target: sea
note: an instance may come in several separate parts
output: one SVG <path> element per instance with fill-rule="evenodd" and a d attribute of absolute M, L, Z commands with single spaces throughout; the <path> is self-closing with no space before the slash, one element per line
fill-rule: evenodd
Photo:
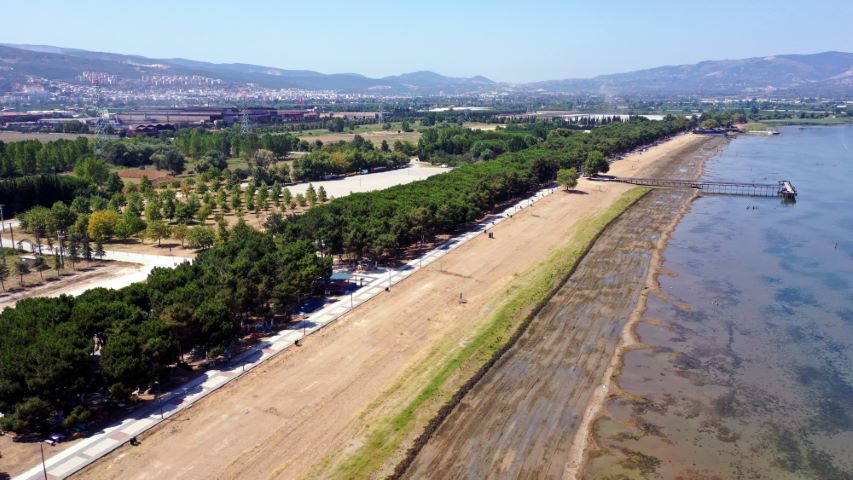
<path fill-rule="evenodd" d="M 642 345 L 627 352 L 616 381 L 624 393 L 606 403 L 605 416 L 594 425 L 595 445 L 584 478 L 747 479 L 853 479 L 853 125 L 825 127 L 784 127 L 779 136 L 741 136 L 731 141 L 718 156 L 706 161 L 704 179 L 764 183 L 791 180 L 799 192 L 795 203 L 778 198 L 705 194 L 694 201 L 674 231 L 665 249 L 658 294 L 649 296 L 647 308 L 635 331 Z"/>

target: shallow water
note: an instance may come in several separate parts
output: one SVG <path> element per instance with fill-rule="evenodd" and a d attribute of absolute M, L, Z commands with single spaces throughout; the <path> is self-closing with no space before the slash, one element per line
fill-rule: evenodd
<path fill-rule="evenodd" d="M 853 181 L 853 125 L 839 127 L 786 127 L 778 137 L 743 136 L 730 143 L 721 155 L 707 162 L 704 178 L 771 183 L 790 178 L 801 193 L 796 205 L 784 204 L 780 199 L 708 195 L 697 199 L 675 231 L 665 252 L 664 273 L 659 279 L 662 295 L 650 297 L 644 318 L 636 330 L 642 343 L 652 347 L 628 352 L 618 383 L 628 394 L 607 403 L 607 416 L 596 424 L 596 436 L 604 455 L 592 455 L 586 477 L 591 478 L 688 478 L 853 479 Z"/>

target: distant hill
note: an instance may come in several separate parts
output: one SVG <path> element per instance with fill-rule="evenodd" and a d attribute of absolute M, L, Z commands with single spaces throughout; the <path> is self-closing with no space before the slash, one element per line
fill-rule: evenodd
<path fill-rule="evenodd" d="M 495 84 L 490 80 L 480 76 L 469 78 L 456 78 L 425 71 L 381 78 L 370 78 L 356 73 L 327 74 L 303 70 L 287 70 L 278 68 L 246 64 L 219 64 L 183 59 L 153 59 L 140 56 L 98 52 L 39 45 L 21 45 L 1 44 L 0 49 L 0 84 L 23 80 L 27 75 L 74 83 L 83 72 L 101 72 L 119 76 L 123 79 L 132 80 L 148 75 L 195 75 L 222 80 L 230 84 L 253 84 L 269 88 L 295 88 L 349 92 L 372 91 L 394 93 L 431 94 L 440 92 L 455 93 L 481 90 Z"/>
<path fill-rule="evenodd" d="M 696 94 L 713 95 L 738 94 L 743 95 L 782 92 L 811 95 L 832 94 L 853 96 L 853 53 L 837 52 L 826 52 L 806 55 L 778 55 L 735 60 L 706 61 L 690 65 L 666 66 L 626 73 L 604 75 L 589 79 L 574 79 L 539 82 L 526 85 L 531 88 L 539 88 L 550 91 L 575 92 L 596 92 L 606 94 Z"/>
<path fill-rule="evenodd" d="M 235 86 L 251 84 L 269 88 L 295 88 L 349 92 L 426 95 L 440 93 L 474 93 L 502 89 L 525 92 L 544 91 L 548 92 L 653 95 L 758 95 L 772 93 L 785 93 L 801 95 L 839 95 L 853 97 L 853 53 L 834 52 L 800 55 L 780 55 L 734 60 L 707 61 L 690 65 L 666 66 L 625 73 L 604 75 L 588 79 L 566 79 L 515 85 L 497 83 L 481 76 L 466 78 L 447 77 L 430 71 L 421 71 L 380 78 L 371 78 L 355 73 L 326 74 L 304 70 L 291 70 L 248 64 L 220 64 L 183 59 L 155 59 L 144 57 L 38 45 L 0 45 L 0 91 L 8 90 L 11 85 L 31 76 L 76 83 L 81 72 L 102 72 L 117 76 L 123 81 L 132 81 L 148 75 L 196 75 L 216 79 Z"/>

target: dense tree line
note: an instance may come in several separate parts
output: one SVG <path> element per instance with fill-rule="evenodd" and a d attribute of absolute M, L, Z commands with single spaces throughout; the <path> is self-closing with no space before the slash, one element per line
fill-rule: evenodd
<path fill-rule="evenodd" d="M 37 205 L 48 206 L 58 201 L 70 203 L 79 195 L 88 195 L 93 189 L 90 183 L 83 179 L 71 176 L 47 175 L 38 175 L 29 177 L 6 179 L 0 180 L 0 198 L 5 205 L 4 211 L 7 218 L 25 211 Z"/>
<path fill-rule="evenodd" d="M 323 145 L 308 154 L 293 161 L 292 172 L 293 179 L 297 181 L 307 181 L 320 180 L 326 175 L 336 175 L 378 168 L 396 168 L 409 163 L 408 155 L 398 151 L 392 151 L 386 142 L 379 148 L 375 148 L 373 143 L 356 134 L 351 142 L 342 141 Z"/>
<path fill-rule="evenodd" d="M 547 149 L 565 154 L 571 160 L 561 167 L 568 168 L 582 168 L 584 162 L 592 152 L 598 152 L 608 157 L 624 153 L 635 148 L 688 129 L 695 125 L 694 120 L 669 116 L 663 121 L 653 121 L 641 118 L 622 123 L 613 123 L 592 129 L 589 133 L 568 129 L 555 129 L 550 131 L 543 145 Z"/>
<path fill-rule="evenodd" d="M 253 315 L 290 314 L 303 298 L 320 288 L 331 273 L 331 258 L 317 256 L 313 245 L 305 241 L 283 242 L 240 223 L 225 243 L 200 254 L 196 260 L 173 269 L 155 269 L 145 284 L 135 284 L 120 290 L 93 289 L 77 297 L 41 298 L 26 299 L 0 313 L 0 408 L 6 415 L 1 421 L 3 428 L 21 433 L 30 431 L 43 432 L 58 422 L 69 428 L 91 416 L 83 399 L 88 393 L 109 393 L 114 399 L 124 399 L 137 389 L 146 389 L 155 381 L 162 381 L 184 354 L 191 352 L 213 356 L 228 352 L 240 332 L 241 322 Z"/>
<path fill-rule="evenodd" d="M 0 178 L 58 173 L 70 171 L 79 159 L 93 152 L 88 140 L 84 137 L 79 137 L 74 140 L 66 140 L 62 139 L 44 143 L 37 140 L 28 140 L 8 143 L 0 142 Z"/>
<path fill-rule="evenodd" d="M 689 128 L 693 124 L 687 119 L 669 118 L 661 123 L 640 119 L 598 127 L 589 133 L 564 129 L 556 129 L 543 133 L 546 139 L 530 134 L 521 135 L 476 131 L 454 127 L 442 127 L 421 146 L 439 145 L 458 155 L 478 143 L 497 139 L 506 142 L 507 151 L 490 160 L 466 164 L 450 172 L 420 181 L 375 192 L 353 194 L 313 208 L 303 215 L 280 222 L 267 222 L 268 230 L 289 240 L 306 239 L 321 245 L 326 253 L 347 255 L 355 258 L 368 257 L 376 259 L 397 253 L 407 246 L 441 232 L 450 232 L 479 217 L 502 202 L 517 198 L 537 188 L 540 184 L 554 180 L 560 168 L 582 169 L 586 165 L 595 165 L 598 171 L 606 171 L 606 157 L 621 153 Z M 511 146 L 516 137 L 528 148 L 520 147 L 515 152 Z"/>
<path fill-rule="evenodd" d="M 308 149 L 307 142 L 300 142 L 298 138 L 289 134 L 250 134 L 241 136 L 238 130 L 232 130 L 211 131 L 201 128 L 181 130 L 175 138 L 174 143 L 183 155 L 197 159 L 212 151 L 220 152 L 227 157 L 246 157 L 250 156 L 260 149 L 268 150 L 278 157 L 284 157 L 291 151 Z"/>
<path fill-rule="evenodd" d="M 424 130 L 418 144 L 417 154 L 421 160 L 436 163 L 456 164 L 462 161 L 491 160 L 505 152 L 514 152 L 522 150 L 536 144 L 539 140 L 535 135 L 525 132 L 501 130 L 489 131 L 479 131 L 458 126 L 433 127 Z"/>

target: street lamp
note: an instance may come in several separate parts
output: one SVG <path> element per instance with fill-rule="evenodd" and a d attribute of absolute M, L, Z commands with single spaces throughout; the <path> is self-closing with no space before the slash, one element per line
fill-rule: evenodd
<path fill-rule="evenodd" d="M 161 391 L 159 381 L 155 381 L 154 384 L 156 388 L 156 396 L 157 394 L 156 400 L 159 404 L 161 420 L 165 419 L 164 418 L 163 406 Z"/>
<path fill-rule="evenodd" d="M 42 463 L 43 467 L 44 479 L 48 480 L 47 472 L 46 467 L 44 453 L 43 448 L 43 444 L 44 443 L 40 442 L 40 447 Z"/>

